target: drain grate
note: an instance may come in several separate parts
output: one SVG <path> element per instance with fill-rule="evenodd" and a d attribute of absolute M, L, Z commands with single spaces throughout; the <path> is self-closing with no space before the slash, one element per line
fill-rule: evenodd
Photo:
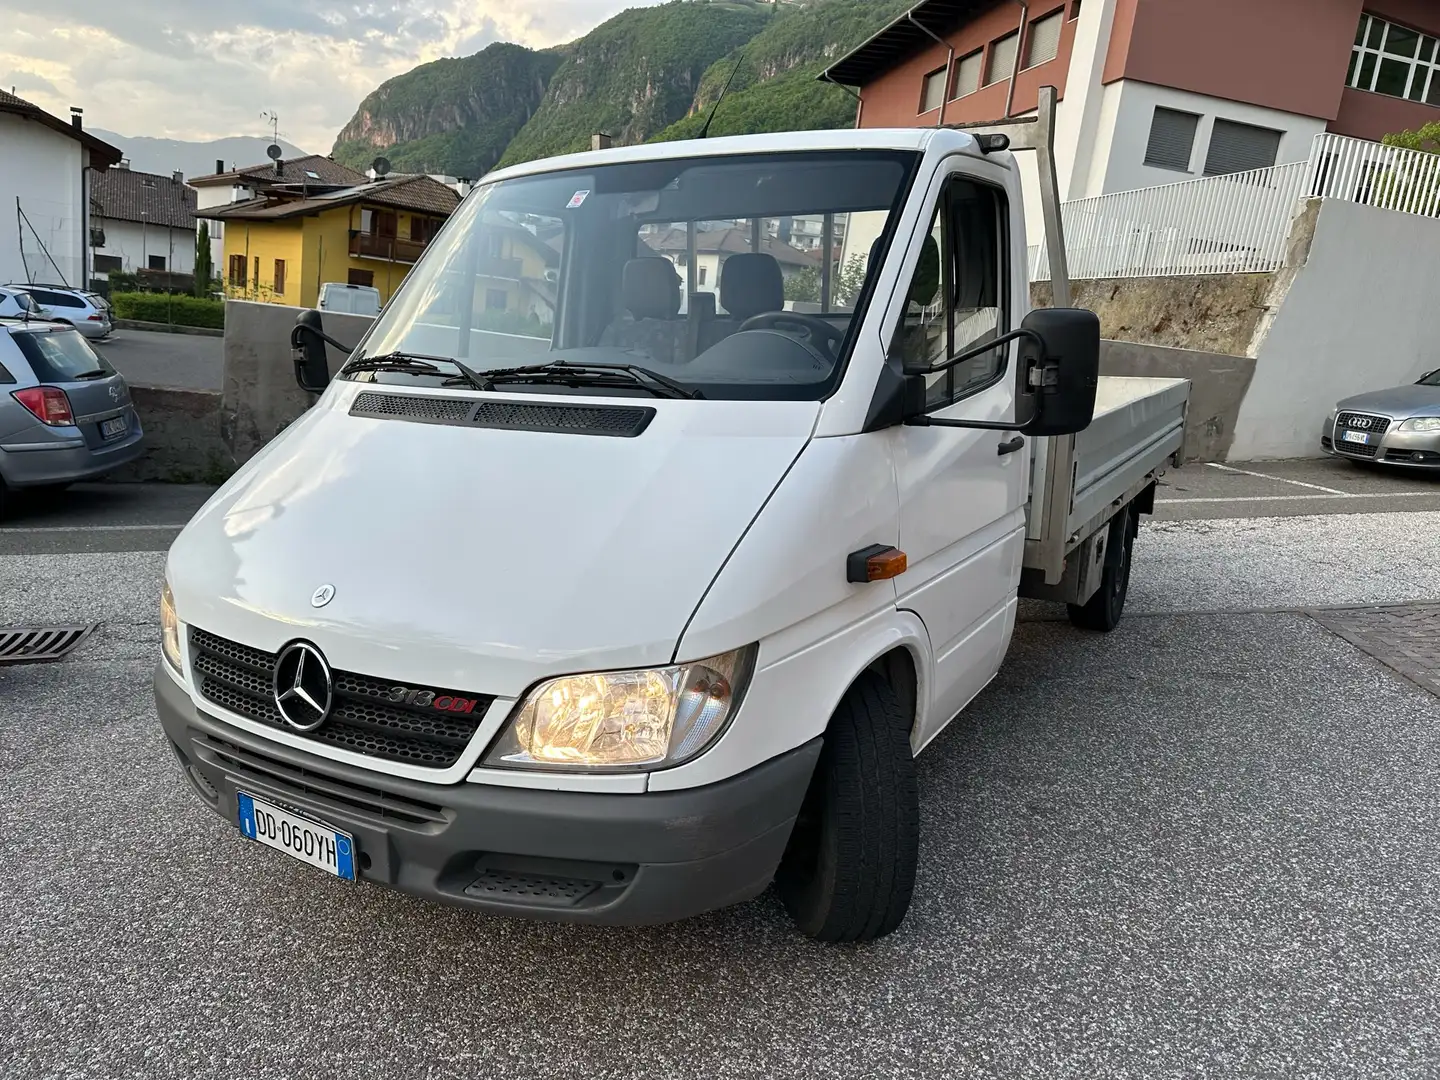
<path fill-rule="evenodd" d="M 84 625 L 37 627 L 0 627 L 0 666 L 9 665 L 58 662 L 75 650 L 99 627 L 98 623 Z"/>

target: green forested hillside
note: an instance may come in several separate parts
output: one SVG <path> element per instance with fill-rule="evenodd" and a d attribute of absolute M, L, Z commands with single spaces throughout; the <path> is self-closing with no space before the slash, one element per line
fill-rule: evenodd
<path fill-rule="evenodd" d="M 626 10 L 569 45 L 542 52 L 499 43 L 469 58 L 433 62 L 389 81 L 367 97 L 336 143 L 334 157 L 361 169 L 382 152 L 397 171 L 423 171 L 477 177 L 494 166 L 583 149 L 593 133 L 605 132 L 618 144 L 695 136 L 733 70 L 735 77 L 710 129 L 713 135 L 851 126 L 856 102 L 845 90 L 816 81 L 823 68 L 905 11 L 908 0 L 671 0 L 660 5 Z"/>

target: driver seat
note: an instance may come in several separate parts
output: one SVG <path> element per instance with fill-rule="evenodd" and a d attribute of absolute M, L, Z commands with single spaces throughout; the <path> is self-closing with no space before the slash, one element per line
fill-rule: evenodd
<path fill-rule="evenodd" d="M 720 304 L 728 314 L 724 317 L 718 317 L 702 330 L 702 346 L 707 348 L 736 332 L 745 321 L 759 314 L 784 310 L 784 284 L 782 270 L 777 259 L 766 253 L 741 253 L 730 256 L 723 264 L 719 280 Z"/>

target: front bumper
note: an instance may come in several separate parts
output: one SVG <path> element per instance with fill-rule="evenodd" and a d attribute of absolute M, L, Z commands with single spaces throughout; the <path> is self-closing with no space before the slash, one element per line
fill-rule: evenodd
<path fill-rule="evenodd" d="M 1440 432 L 1410 432 L 1398 430 L 1400 421 L 1377 416 L 1387 422 L 1386 430 L 1377 436 L 1372 434 L 1369 444 L 1357 444 L 1348 442 L 1343 438 L 1344 428 L 1338 425 L 1334 417 L 1328 418 L 1322 427 L 1321 450 L 1329 456 L 1358 461 L 1366 461 L 1392 466 L 1427 469 L 1440 469 Z"/>
<path fill-rule="evenodd" d="M 774 876 L 820 752 L 819 738 L 728 781 L 688 791 L 622 795 L 526 789 L 467 783 L 434 786 L 357 769 L 269 742 L 228 726 L 197 709 L 184 689 L 162 668 L 155 672 L 155 697 L 161 725 L 192 787 L 206 804 L 236 826 L 238 790 L 306 813 L 353 835 L 359 852 L 359 876 L 430 900 L 499 914 L 560 921 L 636 925 L 671 922 L 746 900 L 762 892 Z"/>

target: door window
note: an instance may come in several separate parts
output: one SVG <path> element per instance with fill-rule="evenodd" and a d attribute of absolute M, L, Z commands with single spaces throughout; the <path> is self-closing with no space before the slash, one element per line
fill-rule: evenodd
<path fill-rule="evenodd" d="M 1004 196 L 998 190 L 963 179 L 950 180 L 935 211 L 908 291 L 906 308 L 897 327 L 894 350 L 898 358 L 914 359 L 933 366 L 1006 333 L 1003 280 Z M 990 350 L 946 370 L 925 376 L 927 408 L 941 408 L 993 383 L 1003 367 L 1003 349 Z"/>

